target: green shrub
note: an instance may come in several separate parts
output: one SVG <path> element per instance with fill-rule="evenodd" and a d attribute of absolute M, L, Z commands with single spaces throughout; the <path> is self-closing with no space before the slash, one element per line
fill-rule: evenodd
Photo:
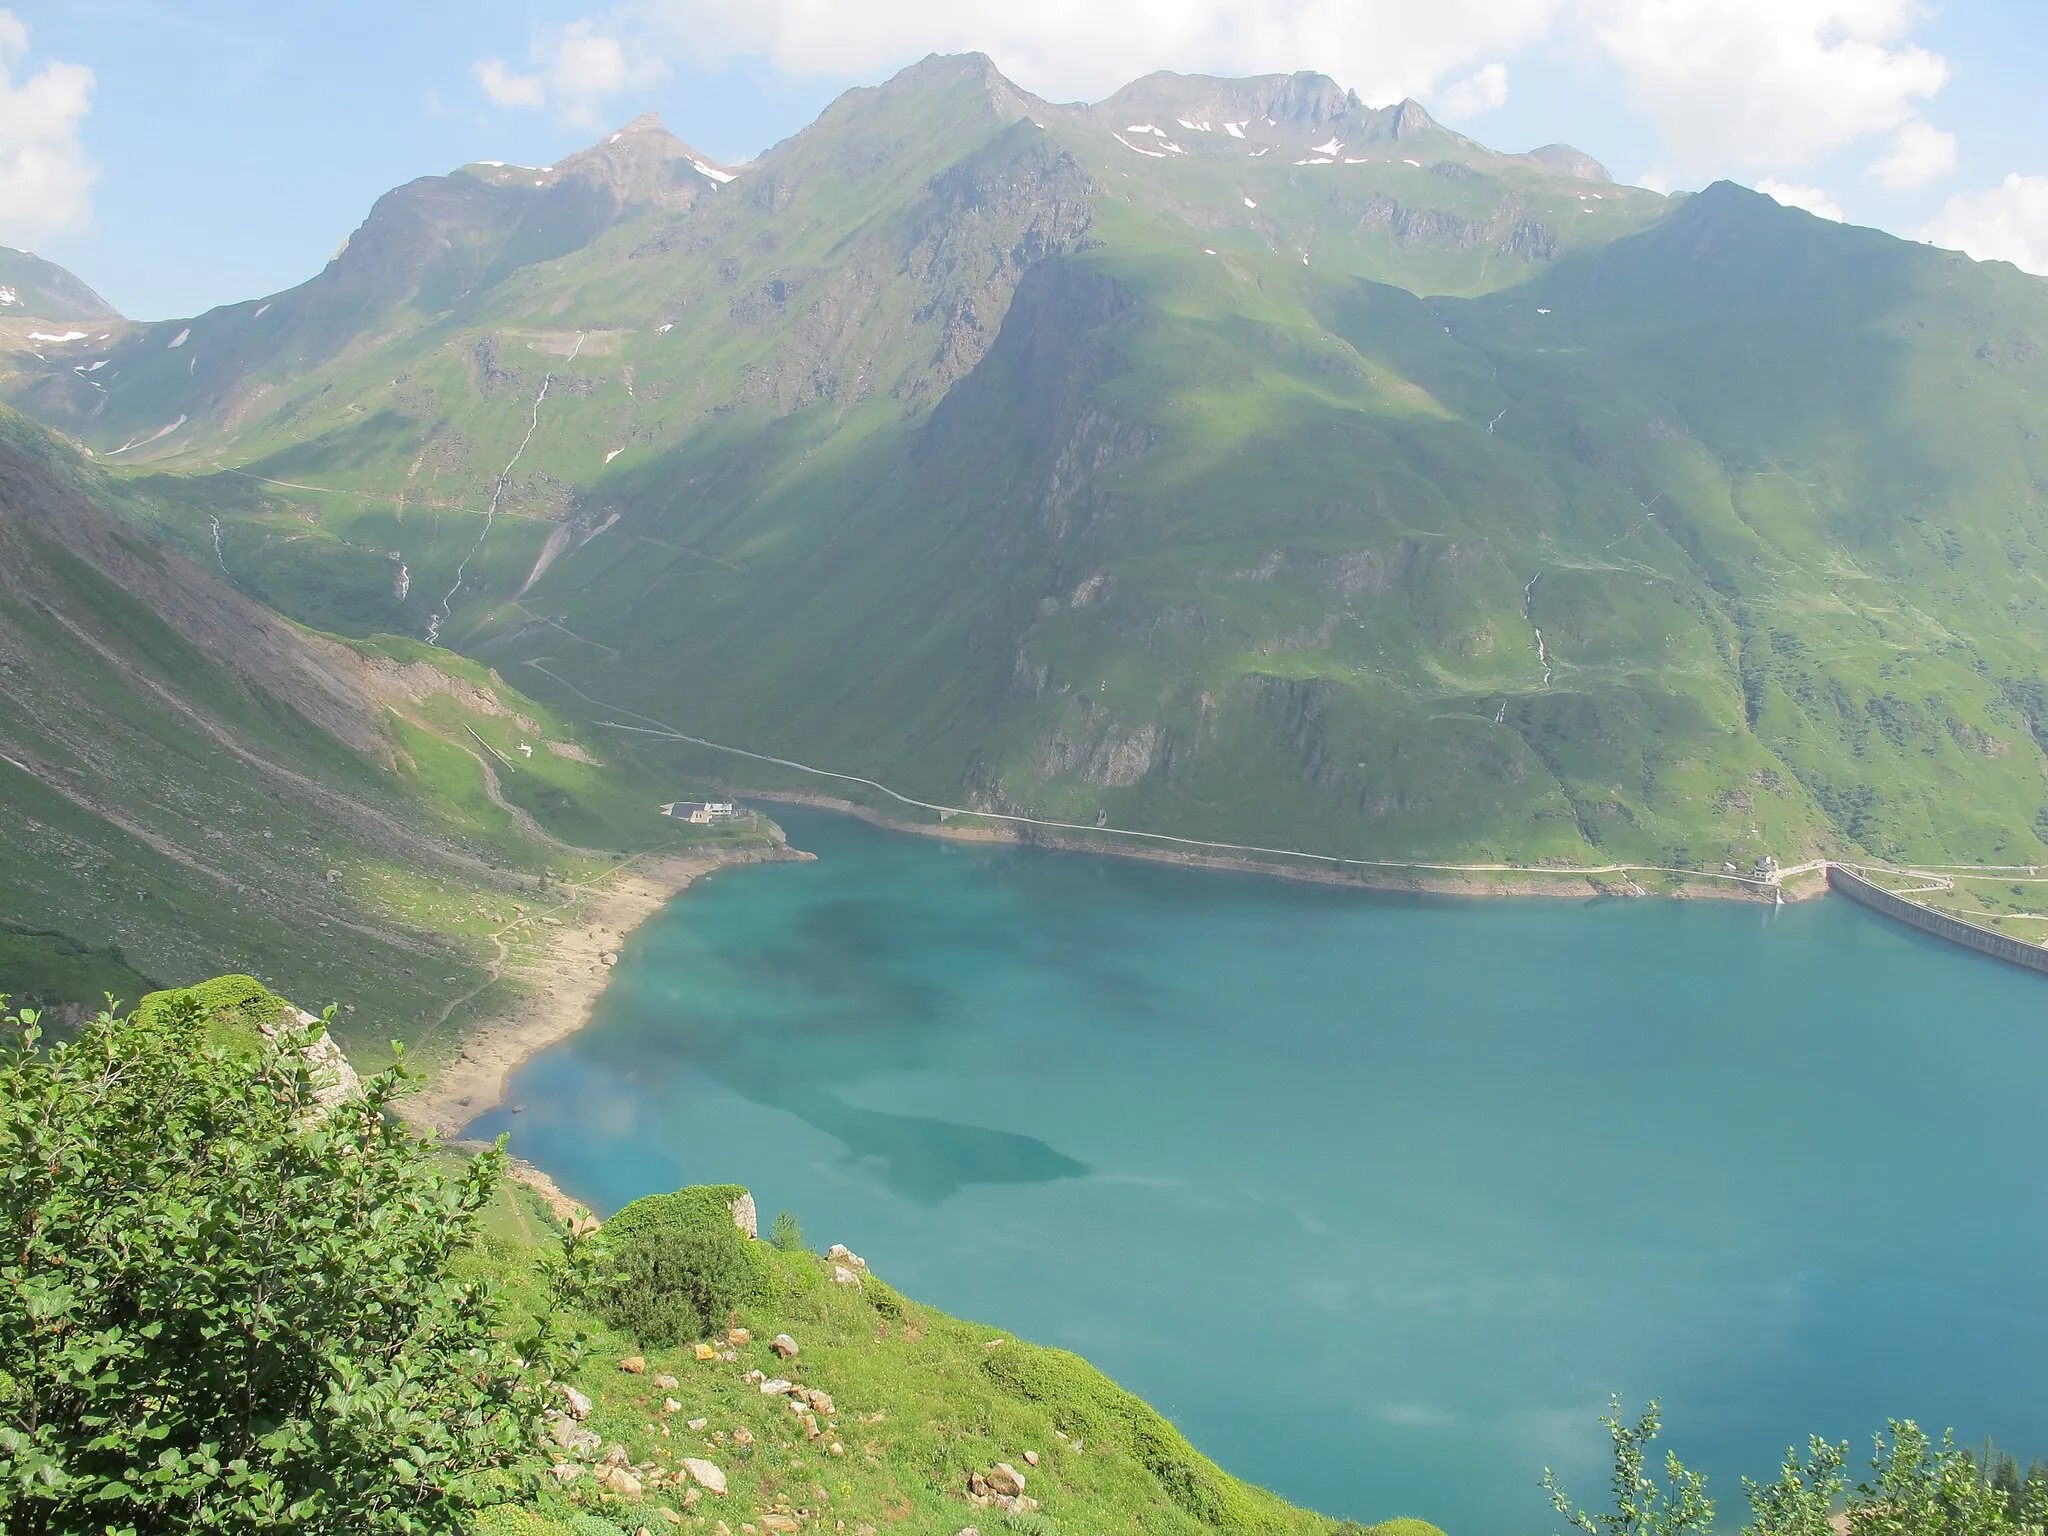
<path fill-rule="evenodd" d="M 296 1032 L 250 1056 L 211 1045 L 212 1020 L 192 990 L 158 998 L 147 1022 L 101 1014 L 71 1043 L 47 1047 L 24 1020 L 0 1033 L 0 1336 L 0 1531 L 292 1531 L 303 1536 L 453 1532 L 506 1474 L 530 1465 L 544 1410 L 542 1370 L 568 1362 L 544 1337 L 513 1343 L 497 1292 L 451 1273 L 500 1177 L 502 1154 L 486 1154 L 449 1175 L 388 1111 L 405 1080 L 395 1070 L 366 1081 L 361 1094 L 323 1111 Z"/>
<path fill-rule="evenodd" d="M 510 1505 L 500 1505 L 480 1511 L 472 1517 L 469 1526 L 470 1536 L 568 1536 L 567 1528 L 558 1521 L 529 1510 Z"/>
<path fill-rule="evenodd" d="M 293 1005 L 252 976 L 232 973 L 190 986 L 149 993 L 136 1006 L 133 1019 L 144 1028 L 164 1028 L 171 1010 L 190 1004 L 207 1020 L 207 1044 L 212 1048 L 250 1059 L 260 1054 L 263 1041 L 261 1030 L 297 1013 Z"/>
<path fill-rule="evenodd" d="M 779 1250 L 788 1253 L 800 1252 L 804 1249 L 805 1237 L 801 1223 L 794 1213 L 785 1210 L 777 1215 L 771 1227 L 769 1242 Z"/>
<path fill-rule="evenodd" d="M 625 1536 L 619 1526 L 598 1516 L 578 1512 L 552 1516 L 516 1506 L 502 1505 L 481 1511 L 472 1518 L 469 1529 L 472 1536 Z"/>
<path fill-rule="evenodd" d="M 876 1312 L 893 1322 L 903 1322 L 910 1309 L 910 1305 L 900 1293 L 868 1272 L 862 1279 L 862 1295 Z"/>
<path fill-rule="evenodd" d="M 773 1276 L 765 1252 L 736 1227 L 729 1206 L 746 1191 L 738 1186 L 697 1186 L 633 1201 L 606 1223 L 601 1233 L 613 1275 L 600 1292 L 600 1308 L 607 1321 L 634 1334 L 646 1347 L 659 1349 L 716 1332 L 732 1310 L 759 1299 L 769 1291 Z"/>

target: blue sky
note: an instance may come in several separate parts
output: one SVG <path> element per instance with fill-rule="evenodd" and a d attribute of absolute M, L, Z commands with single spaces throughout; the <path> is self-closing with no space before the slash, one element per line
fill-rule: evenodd
<path fill-rule="evenodd" d="M 2048 269 L 2048 5 L 2031 0 L 1279 0 L 1034 0 L 1031 5 L 915 0 L 819 7 L 815 0 L 612 0 L 605 3 L 355 0 L 18 0 L 0 15 L 0 239 L 62 261 L 129 315 L 157 319 L 276 290 L 311 276 L 385 189 L 478 158 L 545 164 L 646 109 L 711 157 L 740 162 L 802 127 L 842 88 L 876 81 L 926 52 L 982 47 L 1022 86 L 1055 99 L 1093 98 L 1154 67 L 1229 73 L 1321 68 L 1376 103 L 1412 93 L 1460 129 L 1502 150 L 1566 140 L 1599 157 L 1624 179 L 1691 188 L 1725 175 L 1853 220 Z"/>

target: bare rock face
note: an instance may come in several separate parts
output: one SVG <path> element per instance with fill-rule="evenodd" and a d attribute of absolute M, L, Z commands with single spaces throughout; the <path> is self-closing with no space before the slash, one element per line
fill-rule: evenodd
<path fill-rule="evenodd" d="M 1127 734 L 1108 733 L 1091 757 L 1083 776 L 1088 782 L 1106 787 L 1127 787 L 1137 784 L 1151 768 L 1158 738 L 1157 725 L 1148 723 Z"/>
<path fill-rule="evenodd" d="M 601 1438 L 594 1432 L 580 1426 L 569 1415 L 556 1413 L 549 1420 L 549 1439 L 563 1451 L 575 1455 L 593 1455 L 602 1445 Z"/>
<path fill-rule="evenodd" d="M 725 1474 L 715 1463 L 697 1458 L 683 1458 L 680 1464 L 696 1482 L 712 1494 L 723 1495 L 728 1491 Z"/>
<path fill-rule="evenodd" d="M 506 717 L 528 734 L 541 734 L 538 723 L 507 708 L 492 690 L 423 661 L 400 662 L 379 657 L 364 660 L 363 688 L 371 698 L 381 703 L 418 705 L 436 696 L 449 696 L 465 709 L 489 718 Z"/>
<path fill-rule="evenodd" d="M 1010 1514 L 1023 1514 L 1041 1507 L 1038 1502 L 1025 1494 L 1025 1476 L 1009 1463 L 1002 1462 L 986 1472 L 971 1472 L 968 1480 L 967 1503 L 978 1508 L 998 1508 Z"/>
<path fill-rule="evenodd" d="M 598 1474 L 600 1483 L 611 1492 L 628 1499 L 637 1499 L 643 1496 L 643 1485 L 639 1477 L 624 1466 L 610 1466 Z"/>
<path fill-rule="evenodd" d="M 730 1207 L 736 1227 L 752 1239 L 758 1239 L 758 1214 L 754 1197 L 748 1192 L 736 1197 Z"/>
<path fill-rule="evenodd" d="M 697 197 L 733 180 L 735 175 L 669 133 L 656 113 L 645 113 L 595 145 L 559 160 L 551 173 L 562 182 L 579 182 L 609 194 L 614 204 L 613 218 L 654 208 L 677 209 L 688 207 Z"/>
<path fill-rule="evenodd" d="M 315 1084 L 315 1099 L 322 1109 L 331 1110 L 360 1091 L 359 1076 L 334 1040 L 323 1032 L 304 1050 L 304 1060 Z M 322 1021 L 302 1010 L 295 1010 L 296 1023 L 307 1028 L 318 1027 Z M 261 1026 L 265 1037 L 275 1042 L 279 1032 L 278 1024 Z"/>
<path fill-rule="evenodd" d="M 1083 698 L 1078 705 L 1083 730 L 1071 732 L 1054 729 L 1039 743 L 1038 768 L 1048 778 L 1076 773 L 1086 783 L 1102 787 L 1129 787 L 1138 784 L 1152 768 L 1162 738 L 1157 724 L 1148 722 L 1130 730 L 1119 729 L 1109 711 Z"/>

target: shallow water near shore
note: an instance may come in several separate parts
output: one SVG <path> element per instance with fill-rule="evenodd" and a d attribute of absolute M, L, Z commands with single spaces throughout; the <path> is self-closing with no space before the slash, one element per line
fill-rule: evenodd
<path fill-rule="evenodd" d="M 1811 1431 L 1857 1443 L 1893 1415 L 2048 1459 L 2048 980 L 1950 949 L 1835 898 L 1797 905 L 1389 897 L 1087 856 L 921 840 L 825 812 L 778 806 L 775 816 L 819 862 L 725 871 L 690 889 L 632 936 L 589 1029 L 528 1062 L 472 1134 L 498 1133 L 602 1214 L 643 1193 L 714 1180 L 749 1184 L 763 1212 L 796 1211 L 815 1247 L 844 1240 L 910 1297 L 1083 1355 L 1161 1408 L 1226 1469 L 1336 1515 L 1421 1515 L 1462 1536 L 1554 1530 L 1538 1481 L 1548 1464 L 1588 1503 L 1606 1496 L 1600 1412 L 1610 1392 L 1664 1399 L 1668 1444 L 1710 1473 L 1728 1531 L 1743 1523 L 1738 1473 L 1764 1478 Z"/>

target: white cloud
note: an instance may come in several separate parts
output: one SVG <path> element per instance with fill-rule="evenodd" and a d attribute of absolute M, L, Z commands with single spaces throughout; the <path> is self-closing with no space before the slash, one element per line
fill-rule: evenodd
<path fill-rule="evenodd" d="M 553 42 L 552 70 L 556 87 L 571 98 L 600 96 L 615 93 L 633 81 L 620 39 L 599 33 L 590 21 L 581 21 L 565 27 Z"/>
<path fill-rule="evenodd" d="M 1839 205 L 1829 198 L 1824 189 L 1781 182 L 1770 178 L 1764 178 L 1756 182 L 1755 190 L 1771 197 L 1782 205 L 1803 210 L 1822 218 L 1843 223 L 1845 216 Z"/>
<path fill-rule="evenodd" d="M 1508 71 L 1505 63 L 1497 61 L 1488 64 L 1446 87 L 1439 99 L 1440 114 L 1448 120 L 1456 121 L 1478 116 L 1502 107 L 1508 99 Z"/>
<path fill-rule="evenodd" d="M 1919 237 L 1942 247 L 1964 251 L 1977 260 L 2005 260 L 2033 273 L 2048 276 L 2048 176 L 2011 175 L 1995 188 L 1952 196 L 1937 219 L 1919 232 Z"/>
<path fill-rule="evenodd" d="M 89 114 L 95 79 L 90 68 L 54 61 L 17 83 L 14 76 L 28 49 L 29 31 L 11 10 L 0 9 L 0 239 L 17 244 L 37 236 L 81 229 L 91 222 L 90 185 L 97 173 L 79 138 L 83 119 Z"/>
<path fill-rule="evenodd" d="M 1633 106 L 1655 124 L 1680 173 L 1756 172 L 1804 168 L 1870 134 L 1893 131 L 1916 115 L 1916 103 L 1937 93 L 1948 79 L 1947 61 L 1912 42 L 1909 33 L 1922 14 L 1913 0 L 1588 0 L 1590 35 L 1621 71 Z"/>
<path fill-rule="evenodd" d="M 1918 188 L 1954 173 L 1958 159 L 1958 144 L 1954 135 L 1938 129 L 1923 120 L 1915 119 L 1904 124 L 1893 135 L 1891 153 L 1870 165 L 1869 174 L 1887 186 L 1902 189 Z"/>
<path fill-rule="evenodd" d="M 501 58 L 478 60 L 471 69 L 485 93 L 500 106 L 533 109 L 552 105 L 573 122 L 590 127 L 601 122 L 606 100 L 622 91 L 646 87 L 664 76 L 667 66 L 660 52 L 630 45 L 621 37 L 588 17 L 561 27 L 536 30 L 529 50 L 533 73 L 515 74 Z"/>
<path fill-rule="evenodd" d="M 513 75 L 501 59 L 487 59 L 472 65 L 473 71 L 486 93 L 500 106 L 530 108 L 544 105 L 547 98 L 546 82 L 539 75 Z"/>
<path fill-rule="evenodd" d="M 713 66 L 748 55 L 795 74 L 872 78 L 932 52 L 984 51 L 1025 88 L 1055 100 L 1098 99 L 1138 76 L 1160 69 L 1235 75 L 1321 69 L 1377 104 L 1422 95 L 1544 36 L 1559 16 L 1582 0 L 1276 0 L 1254 5 L 1238 0 L 1032 0 L 893 0 L 856 6 L 815 0 L 624 0 L 586 23 L 592 36 L 618 40 L 627 59 L 649 54 Z"/>

